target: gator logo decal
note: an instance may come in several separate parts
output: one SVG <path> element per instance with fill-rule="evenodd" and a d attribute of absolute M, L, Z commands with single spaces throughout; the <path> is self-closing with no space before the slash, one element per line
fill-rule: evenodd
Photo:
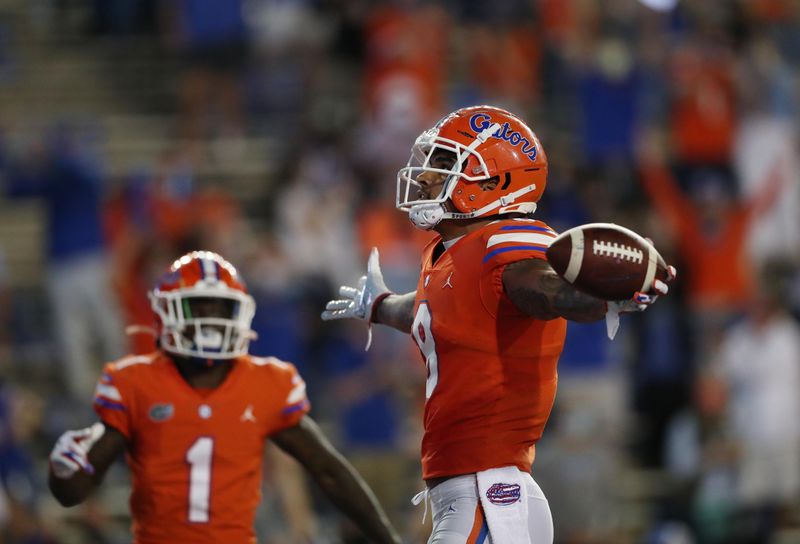
<path fill-rule="evenodd" d="M 486 498 L 493 504 L 503 506 L 514 504 L 520 500 L 521 492 L 520 485 L 516 484 L 494 483 L 486 492 Z"/>
<path fill-rule="evenodd" d="M 148 415 L 151 420 L 157 422 L 162 422 L 168 420 L 173 417 L 174 413 L 174 406 L 168 402 L 163 404 L 159 403 L 151 406 Z"/>

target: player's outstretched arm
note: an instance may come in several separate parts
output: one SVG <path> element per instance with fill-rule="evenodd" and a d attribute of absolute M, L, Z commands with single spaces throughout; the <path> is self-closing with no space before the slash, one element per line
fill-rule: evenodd
<path fill-rule="evenodd" d="M 61 505 L 67 507 L 81 504 L 102 481 L 105 474 L 115 459 L 125 451 L 126 441 L 123 435 L 113 428 L 99 422 L 87 428 L 75 431 L 67 431 L 59 438 L 50 455 L 49 486 L 52 493 Z"/>
<path fill-rule="evenodd" d="M 503 271 L 503 285 L 507 296 L 520 311 L 537 319 L 548 320 L 560 317 L 579 322 L 589 322 L 601 319 L 606 315 L 607 306 L 605 301 L 583 293 L 561 278 L 544 259 L 526 259 L 509 264 Z"/>
<path fill-rule="evenodd" d="M 414 316 L 413 312 L 415 303 L 416 291 L 400 295 L 392 295 L 385 297 L 375 309 L 373 313 L 373 321 L 382 324 L 392 327 L 402 332 L 409 333 L 413 324 Z"/>
<path fill-rule="evenodd" d="M 624 313 L 642 311 L 646 309 L 656 301 L 659 295 L 666 295 L 669 290 L 666 283 L 658 279 L 654 280 L 651 290 L 646 293 L 636 292 L 631 299 L 620 301 L 606 301 L 581 292 L 559 276 L 546 261 L 539 259 L 528 259 L 509 264 L 503 272 L 503 283 L 506 294 L 515 306 L 522 312 L 538 319 L 548 320 L 560 317 L 579 322 L 588 322 L 606 318 L 608 337 L 613 340 L 619 326 L 619 314 Z M 674 267 L 668 266 L 668 282 L 674 280 L 677 273 Z"/>
<path fill-rule="evenodd" d="M 354 469 L 330 443 L 313 420 L 305 415 L 298 424 L 274 435 L 270 438 L 284 451 L 298 460 L 314 479 L 332 503 L 350 518 L 373 542 L 394 544 L 400 542 L 399 537 L 370 489 Z"/>
<path fill-rule="evenodd" d="M 323 320 L 331 320 L 347 318 L 354 318 L 382 324 L 395 328 L 403 332 L 409 332 L 413 321 L 413 311 L 415 292 L 402 295 L 397 295 L 391 292 L 384 282 L 379 262 L 379 253 L 377 248 L 373 248 L 368 259 L 366 275 L 361 277 L 356 287 L 341 286 L 339 292 L 340 298 L 329 301 L 321 315 Z"/>

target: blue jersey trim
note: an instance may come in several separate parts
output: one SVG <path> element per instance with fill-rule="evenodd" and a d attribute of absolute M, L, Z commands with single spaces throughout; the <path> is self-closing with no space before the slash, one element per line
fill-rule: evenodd
<path fill-rule="evenodd" d="M 530 245 L 520 245 L 518 246 L 512 246 L 500 248 L 494 250 L 490 252 L 485 255 L 482 262 L 485 263 L 494 256 L 498 254 L 516 250 L 522 250 L 544 252 L 548 249 L 540 246 Z"/>
<path fill-rule="evenodd" d="M 518 226 L 514 225 L 504 226 L 498 230 L 509 231 L 515 230 L 526 231 L 534 231 L 555 234 L 555 232 L 545 227 L 522 225 Z"/>
<path fill-rule="evenodd" d="M 309 405 L 307 398 L 297 403 L 289 406 L 282 410 L 283 415 L 288 415 L 305 408 Z"/>
<path fill-rule="evenodd" d="M 94 403 L 106 408 L 114 410 L 125 411 L 126 409 L 125 404 L 115 402 L 99 397 L 94 398 Z"/>

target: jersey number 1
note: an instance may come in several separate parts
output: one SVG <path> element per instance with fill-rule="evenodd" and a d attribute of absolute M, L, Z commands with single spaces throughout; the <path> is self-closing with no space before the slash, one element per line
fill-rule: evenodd
<path fill-rule="evenodd" d="M 424 357 L 428 374 L 426 382 L 426 400 L 430 398 L 438 382 L 438 358 L 436 352 L 436 347 L 431 328 L 431 315 L 427 302 L 421 302 L 416 313 L 412 327 L 412 335 Z"/>
<path fill-rule="evenodd" d="M 190 479 L 188 503 L 188 518 L 190 522 L 199 523 L 208 523 L 209 517 L 211 478 L 211 470 L 214 442 L 212 438 L 200 436 L 186 452 L 185 460 L 190 466 Z"/>

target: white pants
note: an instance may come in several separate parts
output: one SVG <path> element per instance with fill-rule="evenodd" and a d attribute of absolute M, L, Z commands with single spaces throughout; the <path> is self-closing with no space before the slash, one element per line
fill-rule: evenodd
<path fill-rule="evenodd" d="M 475 473 L 451 478 L 445 481 L 428 491 L 433 517 L 433 529 L 427 544 L 504 544 L 492 539 L 480 501 Z M 527 528 L 531 544 L 552 544 L 554 531 L 549 505 L 541 489 L 529 474 L 525 473 L 523 476 L 528 504 Z"/>

